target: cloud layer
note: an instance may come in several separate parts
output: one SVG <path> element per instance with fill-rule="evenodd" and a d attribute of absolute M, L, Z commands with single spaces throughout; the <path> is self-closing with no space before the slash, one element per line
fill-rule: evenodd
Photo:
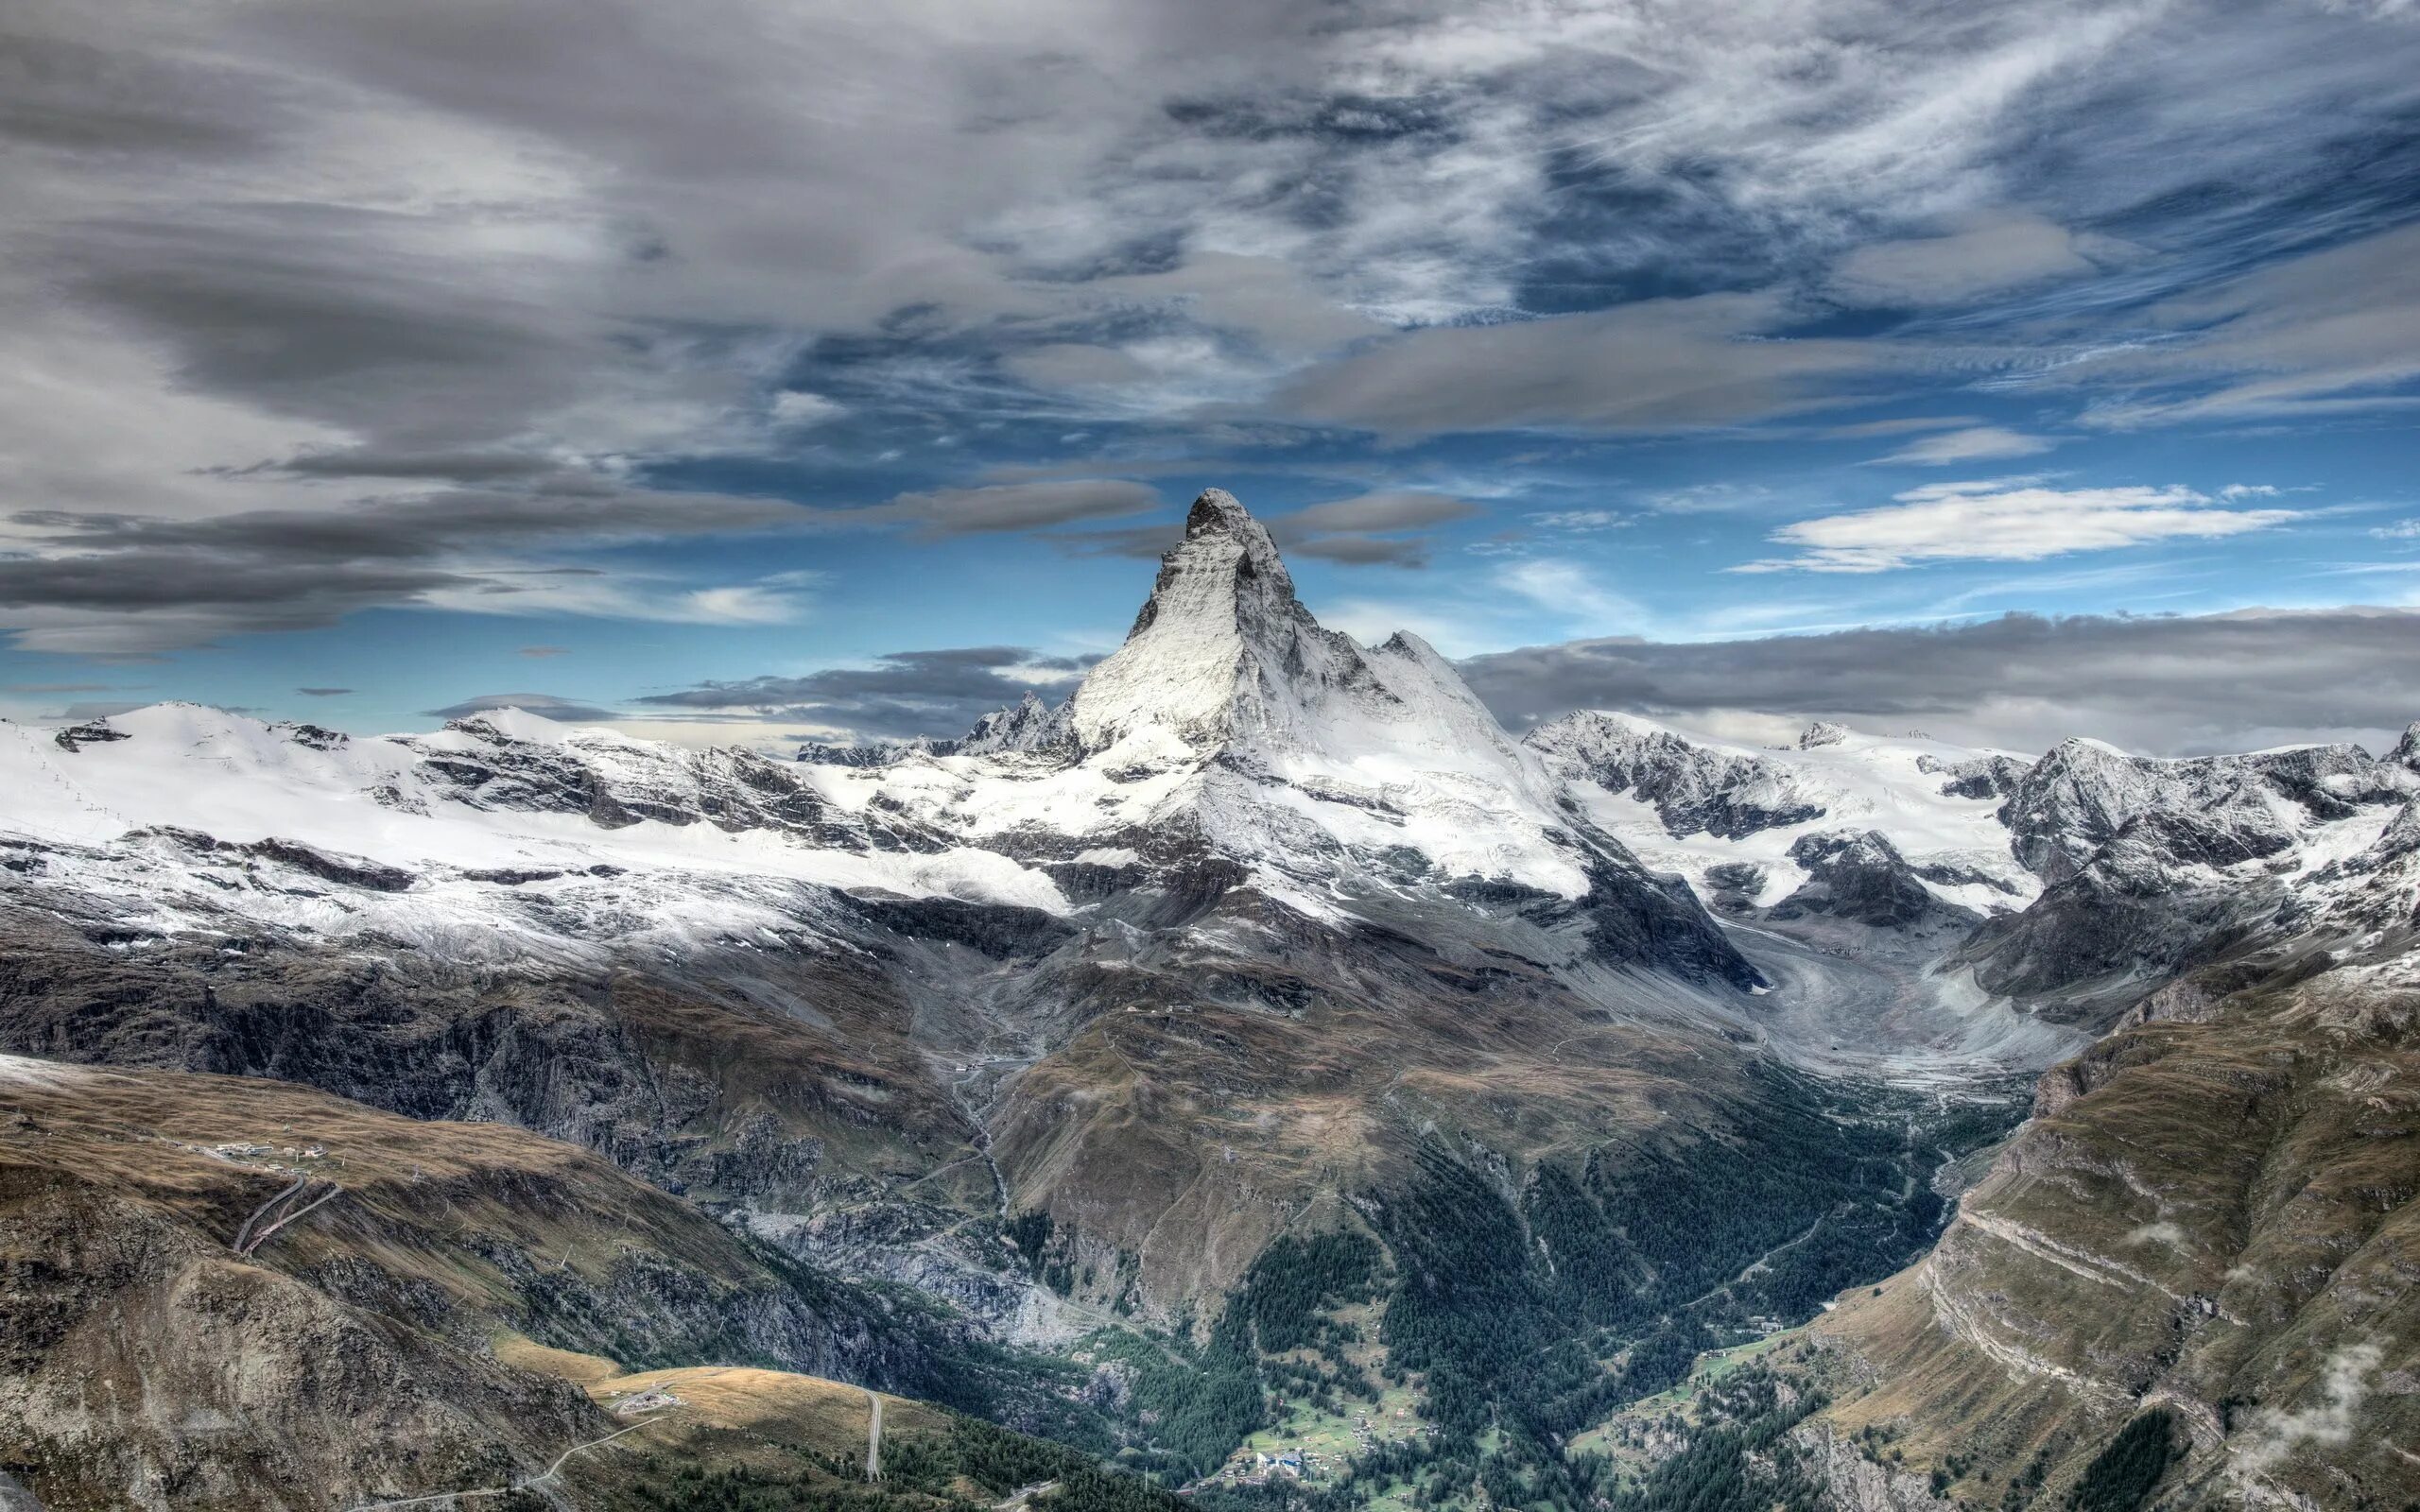
<path fill-rule="evenodd" d="M 1065 696 L 1076 677 L 1095 659 L 1050 656 L 1014 645 L 891 652 L 868 666 L 827 669 L 798 677 L 766 676 L 646 696 L 632 701 L 647 710 L 745 718 L 818 728 L 840 736 L 885 739 L 963 734 L 981 715 L 1014 703 L 1028 690 L 1055 699 Z"/>
<path fill-rule="evenodd" d="M 2140 0 L 1735 0 L 1683 10 L 1629 0 L 1020 1 L 977 17 L 951 0 L 857 9 L 752 0 L 431 0 L 407 7 L 26 0 L 0 45 L 0 149 L 10 165 L 9 234 L 0 249 L 0 636 L 43 656 L 144 657 L 337 626 L 370 609 L 575 621 L 750 627 L 801 624 L 829 593 L 904 602 L 928 563 L 996 552 L 1088 575 L 1048 553 L 1150 556 L 1169 536 L 1161 488 L 1268 476 L 1273 530 L 1306 570 L 1453 571 L 1529 606 L 1602 577 L 1605 559 L 1510 570 L 1489 555 L 1646 536 L 1717 595 L 1749 591 L 1726 567 L 1852 577 L 2306 530 L 2323 508 L 2224 494 L 2190 440 L 2408 426 L 2420 400 L 2420 11 L 2385 4 L 2194 8 Z M 1904 490 L 1889 468 L 2001 470 L 2020 458 L 2056 477 Z M 929 632 L 1055 644 L 1049 626 Z M 368 683 L 334 662 L 309 679 Z"/>
<path fill-rule="evenodd" d="M 2031 751 L 2080 734 L 2155 755 L 2238 750 L 2315 738 L 2362 739 L 2379 747 L 2420 715 L 2420 613 L 2381 610 L 2159 618 L 2008 616 L 1973 624 L 1676 644 L 1614 639 L 1575 642 L 1474 658 L 1461 667 L 1477 693 L 1514 729 L 1579 708 L 1625 711 L 1749 730 L 1767 728 L 1745 715 L 1833 719 L 1885 734 L 1919 725 L 1939 737 Z"/>

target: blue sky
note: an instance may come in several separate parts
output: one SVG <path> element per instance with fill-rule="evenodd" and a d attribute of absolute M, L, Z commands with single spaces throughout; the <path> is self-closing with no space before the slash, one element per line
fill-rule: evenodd
<path fill-rule="evenodd" d="M 695 9 L 463 0 L 397 18 L 356 5 L 35 7 L 12 60 L 11 243 L 0 255 L 0 713 L 45 718 L 175 696 L 361 729 L 411 727 L 509 696 L 686 740 L 941 733 L 1028 687 L 1055 693 L 1119 638 L 1190 495 L 1225 486 L 1272 524 L 1315 612 L 1357 635 L 1409 627 L 1460 659 L 1511 718 L 1513 652 L 1610 642 L 1731 648 L 1740 696 L 1574 672 L 1540 703 L 1616 703 L 1740 734 L 1815 713 L 1929 723 L 2019 747 L 2083 731 L 2164 750 L 2333 734 L 2377 740 L 2420 710 L 2406 610 L 2420 589 L 2420 9 L 2405 4 L 1027 4 L 847 8 L 715 0 Z M 2132 615 L 2190 620 L 2166 698 L 2127 679 L 1940 657 L 2008 614 L 2072 617 L 2117 647 Z M 1899 683 L 1803 681 L 1808 646 L 1863 627 Z M 2396 669 L 2313 696 L 2328 648 L 2356 644 Z"/>

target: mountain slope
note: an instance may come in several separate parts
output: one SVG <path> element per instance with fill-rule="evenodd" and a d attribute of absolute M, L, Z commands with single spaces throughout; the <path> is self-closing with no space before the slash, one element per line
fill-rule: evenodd
<path fill-rule="evenodd" d="M 2038 760 L 1819 725 L 1784 751 L 1708 743 L 1626 714 L 1579 713 L 1512 739 L 1433 650 L 1405 635 L 1368 648 L 1317 625 L 1259 524 L 1216 490 L 1198 500 L 1125 644 L 1058 707 L 1028 697 L 957 740 L 766 758 L 678 748 L 502 711 L 424 735 L 358 738 L 171 704 L 58 730 L 0 728 L 0 1052 L 42 1057 L 0 1100 L 51 1125 L 22 1141 L 25 1254 L 76 1306 L 159 1309 L 196 1363 L 231 1346 L 172 1312 L 201 1274 L 284 1322 L 264 1379 L 302 1379 L 320 1348 L 436 1384 L 357 1447 L 321 1424 L 274 1443 L 274 1411 L 195 1363 L 164 1397 L 237 1421 L 216 1440 L 165 1418 L 67 1412 L 77 1360 L 125 1365 L 105 1342 L 21 1357 L 34 1414 L 0 1444 L 30 1474 L 97 1454 L 103 1479 L 160 1473 L 214 1495 L 255 1462 L 297 1499 L 423 1469 L 519 1471 L 592 1410 L 518 1367 L 565 1349 L 666 1366 L 777 1366 L 942 1396 L 1243 1496 L 1236 1446 L 1298 1432 L 1329 1443 L 1319 1484 L 1446 1504 L 1575 1505 L 1663 1494 L 1573 1449 L 1685 1376 L 1701 1349 L 1758 1338 L 1855 1285 L 1822 1334 L 1849 1388 L 1800 1438 L 1844 1506 L 1933 1494 L 1858 1457 L 1901 1413 L 1963 1435 L 1944 1472 L 2035 1479 L 2082 1480 L 2138 1400 L 2221 1413 L 2220 1439 L 2177 1460 L 2181 1492 L 2235 1485 L 2224 1393 L 2289 1426 L 2325 1409 L 2296 1351 L 2375 1349 L 2389 1382 L 2411 1332 L 2390 1307 L 2366 1336 L 2330 1318 L 2278 1171 L 2359 1198 L 2325 1220 L 2371 1291 L 2400 1275 L 2399 976 L 2420 895 L 2420 738 L 2382 760 L 2342 747 L 2158 763 L 2073 742 Z M 147 1171 L 123 1154 L 333 1114 L 283 1080 L 332 1092 L 374 1173 L 251 1256 L 227 1257 L 261 1171 L 190 1149 Z M 479 1156 L 435 1206 L 399 1166 L 421 1127 Z M 1763 1377 L 1736 1392 L 1768 1448 L 1811 1406 Z M 833 1474 L 737 1431 L 749 1468 L 834 1496 Z M 2039 1116 L 1973 1185 L 2045 1066 Z M 2242 1295 L 2240 1339 L 2179 1301 Z M 82 1228 L 144 1263 L 115 1270 L 78 1245 Z M 635 1226 L 631 1248 L 599 1247 L 598 1211 Z M 2318 1496 L 2290 1456 L 2264 1486 Z M 1800 1471 L 1769 1455 L 1747 1479 L 1777 1488 Z"/>
<path fill-rule="evenodd" d="M 2046 1076 L 2034 1119 L 1993 1165 L 1934 1252 L 1917 1267 L 1823 1321 L 1818 1333 L 1851 1353 L 1871 1387 L 1831 1412 L 1842 1432 L 1886 1422 L 1918 1471 L 1943 1465 L 1961 1497 L 2031 1475 L 2048 1503 L 2087 1476 L 2098 1454 L 2129 1424 L 2152 1415 L 2169 1442 L 2169 1505 L 2402 1506 L 2420 1494 L 2420 1459 L 2401 1451 L 2420 1429 L 2420 1211 L 2419 995 L 2408 975 L 2300 958 L 2188 979 L 2146 1006 L 2152 1015 Z"/>
<path fill-rule="evenodd" d="M 983 1400 L 966 1327 L 817 1276 L 741 1240 L 677 1200 L 572 1147 L 496 1125 L 408 1121 L 274 1081 L 106 1070 L 5 1057 L 0 1073 L 0 1293 L 9 1325 L 0 1335 L 0 1439 L 8 1464 L 54 1512 L 84 1506 L 317 1508 L 532 1474 L 569 1446 L 614 1431 L 614 1419 L 530 1362 L 580 1349 L 640 1364 L 754 1361 Z"/>

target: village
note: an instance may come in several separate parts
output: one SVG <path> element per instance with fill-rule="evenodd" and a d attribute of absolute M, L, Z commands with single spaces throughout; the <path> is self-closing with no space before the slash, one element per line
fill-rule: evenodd
<path fill-rule="evenodd" d="M 1290 1418 L 1278 1428 L 1254 1435 L 1212 1477 L 1216 1484 L 1236 1486 L 1261 1486 L 1284 1480 L 1326 1481 L 1342 1471 L 1354 1456 L 1381 1443 L 1425 1440 L 1428 1428 L 1414 1417 L 1409 1404 L 1396 1403 L 1346 1418 L 1316 1412 Z"/>

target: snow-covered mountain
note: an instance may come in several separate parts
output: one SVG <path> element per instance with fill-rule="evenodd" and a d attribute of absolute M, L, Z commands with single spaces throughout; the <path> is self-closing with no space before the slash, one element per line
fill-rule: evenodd
<path fill-rule="evenodd" d="M 1372 649 L 1319 626 L 1299 601 L 1269 535 L 1231 496 L 1214 490 L 1199 499 L 1124 646 L 1094 669 L 1065 706 L 1045 711 L 1036 700 L 987 719 L 969 739 L 944 748 L 903 749 L 884 763 L 808 762 L 806 782 L 836 813 L 890 816 L 1046 869 L 1071 864 L 1108 868 L 1122 890 L 1189 891 L 1205 864 L 1238 868 L 1241 884 L 1306 917 L 1340 923 L 1427 894 L 1443 901 L 1478 889 L 1583 914 L 1626 916 L 1621 926 L 1598 933 L 1621 958 L 1700 980 L 1710 975 L 1745 987 L 1755 981 L 1685 892 L 1657 880 L 1578 810 L 1537 755 L 1513 742 L 1442 658 L 1415 637 L 1401 633 Z"/>
<path fill-rule="evenodd" d="M 1774 933 L 1804 941 L 1851 924 L 1886 932 L 1907 969 L 1932 981 L 1971 969 L 1963 993 L 2017 1002 L 2109 992 L 2172 966 L 2224 928 L 2394 911 L 2372 899 L 2403 874 L 2420 744 L 2377 759 L 2347 746 L 2160 762 L 2074 740 L 2038 759 L 1819 724 L 1789 750 L 1757 749 L 1690 737 L 1632 714 L 1576 713 L 1512 739 L 1435 651 L 1407 633 L 1368 648 L 1316 623 L 1266 531 L 1228 493 L 1200 498 L 1125 643 L 1056 708 L 1029 696 L 958 738 L 869 750 L 812 748 L 787 764 L 735 750 L 691 750 L 507 711 L 456 722 L 435 734 L 363 737 L 167 704 L 63 730 L 0 727 L 10 885 L 78 894 L 130 936 L 164 937 L 238 917 L 324 938 L 481 939 L 480 953 L 606 955 L 644 939 L 667 952 L 749 936 L 831 943 L 852 937 L 867 900 L 925 900 L 1170 928 L 1232 896 L 1322 929 L 1408 928 L 1526 951 L 1576 981 L 1607 965 L 1674 984 L 1614 994 L 1634 1008 L 1660 997 L 1696 1010 L 1767 979 L 1749 960 Z M 2083 915 L 2126 919 L 2126 940 L 2078 924 Z"/>
<path fill-rule="evenodd" d="M 1400 1255 L 1424 1228 L 1507 1205 L 1485 1252 L 1625 1250 L 1621 1285 L 1678 1286 L 1670 1257 L 1718 1240 L 1747 1247 L 1650 1308 L 1622 1294 L 1598 1323 L 1630 1329 L 1802 1264 L 1801 1317 L 1828 1288 L 1902 1265 L 1960 1177 L 1915 1121 L 1937 1115 L 1980 1143 L 2015 1116 L 2009 1075 L 2047 1067 L 2045 1113 L 2091 1098 L 2093 1036 L 2287 984 L 2330 1013 L 2374 988 L 2420 986 L 2420 726 L 2384 757 L 2336 745 L 2171 762 L 2072 740 L 2038 758 L 1819 724 L 1782 750 L 1704 740 L 1634 715 L 1585 711 L 1512 736 L 1431 648 L 1405 634 L 1367 647 L 1315 622 L 1263 527 L 1215 490 L 1197 502 L 1125 644 L 1057 706 L 1028 696 L 956 738 L 765 756 L 676 747 L 501 711 L 420 735 L 359 736 L 174 703 L 61 729 L 0 724 L 0 1056 L 274 1077 L 414 1118 L 509 1124 L 577 1143 L 802 1264 L 917 1288 L 971 1337 L 1061 1343 L 1119 1319 L 1207 1317 L 1277 1236 L 1367 1219 Z M 2187 1176 L 2136 1181 L 2132 1125 L 2036 1126 L 1992 1190 L 2055 1195 L 2084 1237 L 2051 1248 L 1985 1213 L 1952 1229 L 1956 1263 L 2008 1243 L 1893 1341 L 1977 1337 L 1981 1380 L 2069 1324 L 2080 1247 L 2187 1229 L 2162 1205 Z M 1783 1165 L 1765 1237 L 1679 1232 Z M 2014 1356 L 1976 1318 L 2008 1297 L 1997 1266 L 2021 1251 L 2057 1272 L 2009 1325 Z M 2146 1126 L 2187 1127 L 2201 1083 L 2181 1073 Z M 2261 1099 L 2239 1067 L 2278 1063 L 2266 1038 L 2211 1074 Z M 2363 1008 L 2326 1022 L 2339 1039 L 2409 1022 Z M 2107 1291 L 2140 1269 L 2132 1248 L 2083 1284 Z M 2349 1098 L 2387 1083 L 2362 1067 L 2325 1081 Z M 676 1297 L 641 1275 L 614 1297 Z"/>
<path fill-rule="evenodd" d="M 1790 751 L 1762 750 L 1689 738 L 1634 715 L 1582 712 L 1539 726 L 1524 739 L 1580 795 L 1592 816 L 1652 865 L 1681 871 L 1705 895 L 1734 894 L 1761 908 L 1777 904 L 1810 880 L 1804 841 L 1841 833 L 1878 835 L 1926 887 L 1946 903 L 1980 916 L 2021 906 L 2039 891 L 2040 882 L 2013 853 L 2000 806 L 2027 764 L 2008 753 L 1968 749 L 1917 736 L 1881 738 L 1818 724 Z"/>

